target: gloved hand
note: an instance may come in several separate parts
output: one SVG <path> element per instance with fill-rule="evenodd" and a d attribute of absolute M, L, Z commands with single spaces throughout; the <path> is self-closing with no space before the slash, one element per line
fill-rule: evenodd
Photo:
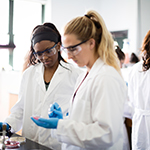
<path fill-rule="evenodd" d="M 10 125 L 4 122 L 0 122 L 0 131 L 4 130 L 3 129 L 3 124 L 6 124 L 6 131 L 8 131 L 10 126 L 8 126 Z"/>
<path fill-rule="evenodd" d="M 48 128 L 52 129 L 56 129 L 57 128 L 58 120 L 60 119 L 56 118 L 43 119 L 45 118 L 33 119 L 35 118 L 31 117 L 32 121 L 37 125 L 41 127 L 47 128 L 50 129 Z"/>
<path fill-rule="evenodd" d="M 11 133 L 11 129 L 10 125 L 5 122 L 0 122 L 0 133 L 1 131 L 0 135 L 2 135 L 3 128 L 3 124 L 6 124 L 6 136 L 8 136 L 10 138 L 11 137 L 13 133 Z"/>
<path fill-rule="evenodd" d="M 57 103 L 56 102 L 50 106 L 48 113 L 49 118 L 54 118 L 63 119 L 63 114 L 61 109 Z"/>
<path fill-rule="evenodd" d="M 2 127 L 3 123 L 1 121 L 0 123 L 0 131 L 2 131 Z"/>

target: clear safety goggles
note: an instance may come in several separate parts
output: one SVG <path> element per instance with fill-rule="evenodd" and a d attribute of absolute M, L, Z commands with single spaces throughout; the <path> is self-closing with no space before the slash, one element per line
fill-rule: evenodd
<path fill-rule="evenodd" d="M 83 41 L 80 43 L 73 46 L 65 47 L 61 46 L 61 51 L 63 51 L 67 54 L 70 54 L 74 56 L 78 54 L 82 49 L 80 45 L 88 41 L 89 40 L 84 40 L 86 41 Z"/>
<path fill-rule="evenodd" d="M 53 47 L 43 50 L 45 51 L 33 52 L 33 53 L 36 58 L 41 59 L 42 59 L 44 55 L 48 57 L 55 55 L 57 50 L 56 49 L 57 44 L 56 43 Z"/>

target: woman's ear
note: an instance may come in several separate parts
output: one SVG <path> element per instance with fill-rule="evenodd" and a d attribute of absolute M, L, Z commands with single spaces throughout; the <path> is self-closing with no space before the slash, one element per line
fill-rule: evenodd
<path fill-rule="evenodd" d="M 57 44 L 58 52 L 60 49 L 60 42 L 58 42 Z"/>
<path fill-rule="evenodd" d="M 95 47 L 95 41 L 92 37 L 90 40 L 89 38 L 90 49 L 94 49 Z"/>

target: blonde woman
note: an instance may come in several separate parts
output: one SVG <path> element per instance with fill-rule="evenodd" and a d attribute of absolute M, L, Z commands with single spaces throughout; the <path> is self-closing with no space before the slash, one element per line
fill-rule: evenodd
<path fill-rule="evenodd" d="M 70 102 L 70 107 L 67 119 L 63 118 L 61 110 L 56 102 L 50 109 L 49 115 L 49 119 L 39 118 L 38 120 L 31 118 L 37 125 L 46 128 L 51 128 L 56 129 L 56 136 L 59 141 L 63 143 L 62 149 L 67 150 L 112 150 L 119 150 L 123 149 L 123 111 L 124 103 L 126 96 L 126 86 L 120 74 L 120 68 L 118 64 L 118 60 L 114 48 L 114 42 L 112 37 L 109 31 L 108 31 L 102 18 L 97 12 L 93 11 L 88 11 L 86 15 L 76 18 L 72 20 L 65 26 L 62 41 L 63 44 L 62 49 L 68 54 L 68 58 L 71 59 L 80 67 L 86 66 L 87 72 L 78 78 L 78 79 L 74 93 Z"/>

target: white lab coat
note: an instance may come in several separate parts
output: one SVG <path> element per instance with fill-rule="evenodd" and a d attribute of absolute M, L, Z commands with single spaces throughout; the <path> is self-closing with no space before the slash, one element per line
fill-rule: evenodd
<path fill-rule="evenodd" d="M 88 75 L 78 90 L 75 97 L 73 104 L 71 103 L 71 107 L 70 107 L 68 119 L 60 119 L 58 123 L 57 130 L 54 131 L 58 140 L 63 143 L 62 149 L 67 150 L 123 150 L 123 112 L 124 102 L 127 94 L 126 87 L 125 83 L 122 78 L 119 74 L 114 68 L 107 65 L 99 58 L 94 64 L 90 71 Z M 77 81 L 76 88 L 77 88 L 83 79 L 85 75 Z"/>
<path fill-rule="evenodd" d="M 150 150 L 150 84 L 149 86 L 150 80 L 150 70 L 143 72 L 142 69 L 142 61 L 140 61 L 140 62 L 134 65 L 129 75 L 128 90 L 129 99 L 132 105 L 134 111 L 132 121 L 132 149 L 135 150 Z"/>
<path fill-rule="evenodd" d="M 54 148 L 56 150 L 60 150 L 61 148 L 61 144 L 55 139 L 51 138 L 51 134 L 50 129 L 47 129 L 39 127 L 29 118 L 34 115 L 38 115 L 44 117 L 44 118 L 48 118 L 48 109 L 51 103 L 58 102 L 61 107 L 63 112 L 65 113 L 68 111 L 70 98 L 73 92 L 77 77 L 82 72 L 80 69 L 74 68 L 71 64 L 67 64 L 61 61 L 62 67 L 60 64 L 59 65 L 50 82 L 50 84 L 47 90 L 46 92 L 46 90 L 44 81 L 43 76 L 44 71 L 44 67 L 42 63 L 29 67 L 24 73 L 22 78 L 21 85 L 19 93 L 19 97 L 18 101 L 15 106 L 11 109 L 11 115 L 4 121 L 6 122 L 12 127 L 15 132 L 21 129 L 22 126 L 22 135 L 32 140 L 37 142 L 50 148 Z M 67 69 L 63 68 L 62 66 L 69 68 Z"/>

